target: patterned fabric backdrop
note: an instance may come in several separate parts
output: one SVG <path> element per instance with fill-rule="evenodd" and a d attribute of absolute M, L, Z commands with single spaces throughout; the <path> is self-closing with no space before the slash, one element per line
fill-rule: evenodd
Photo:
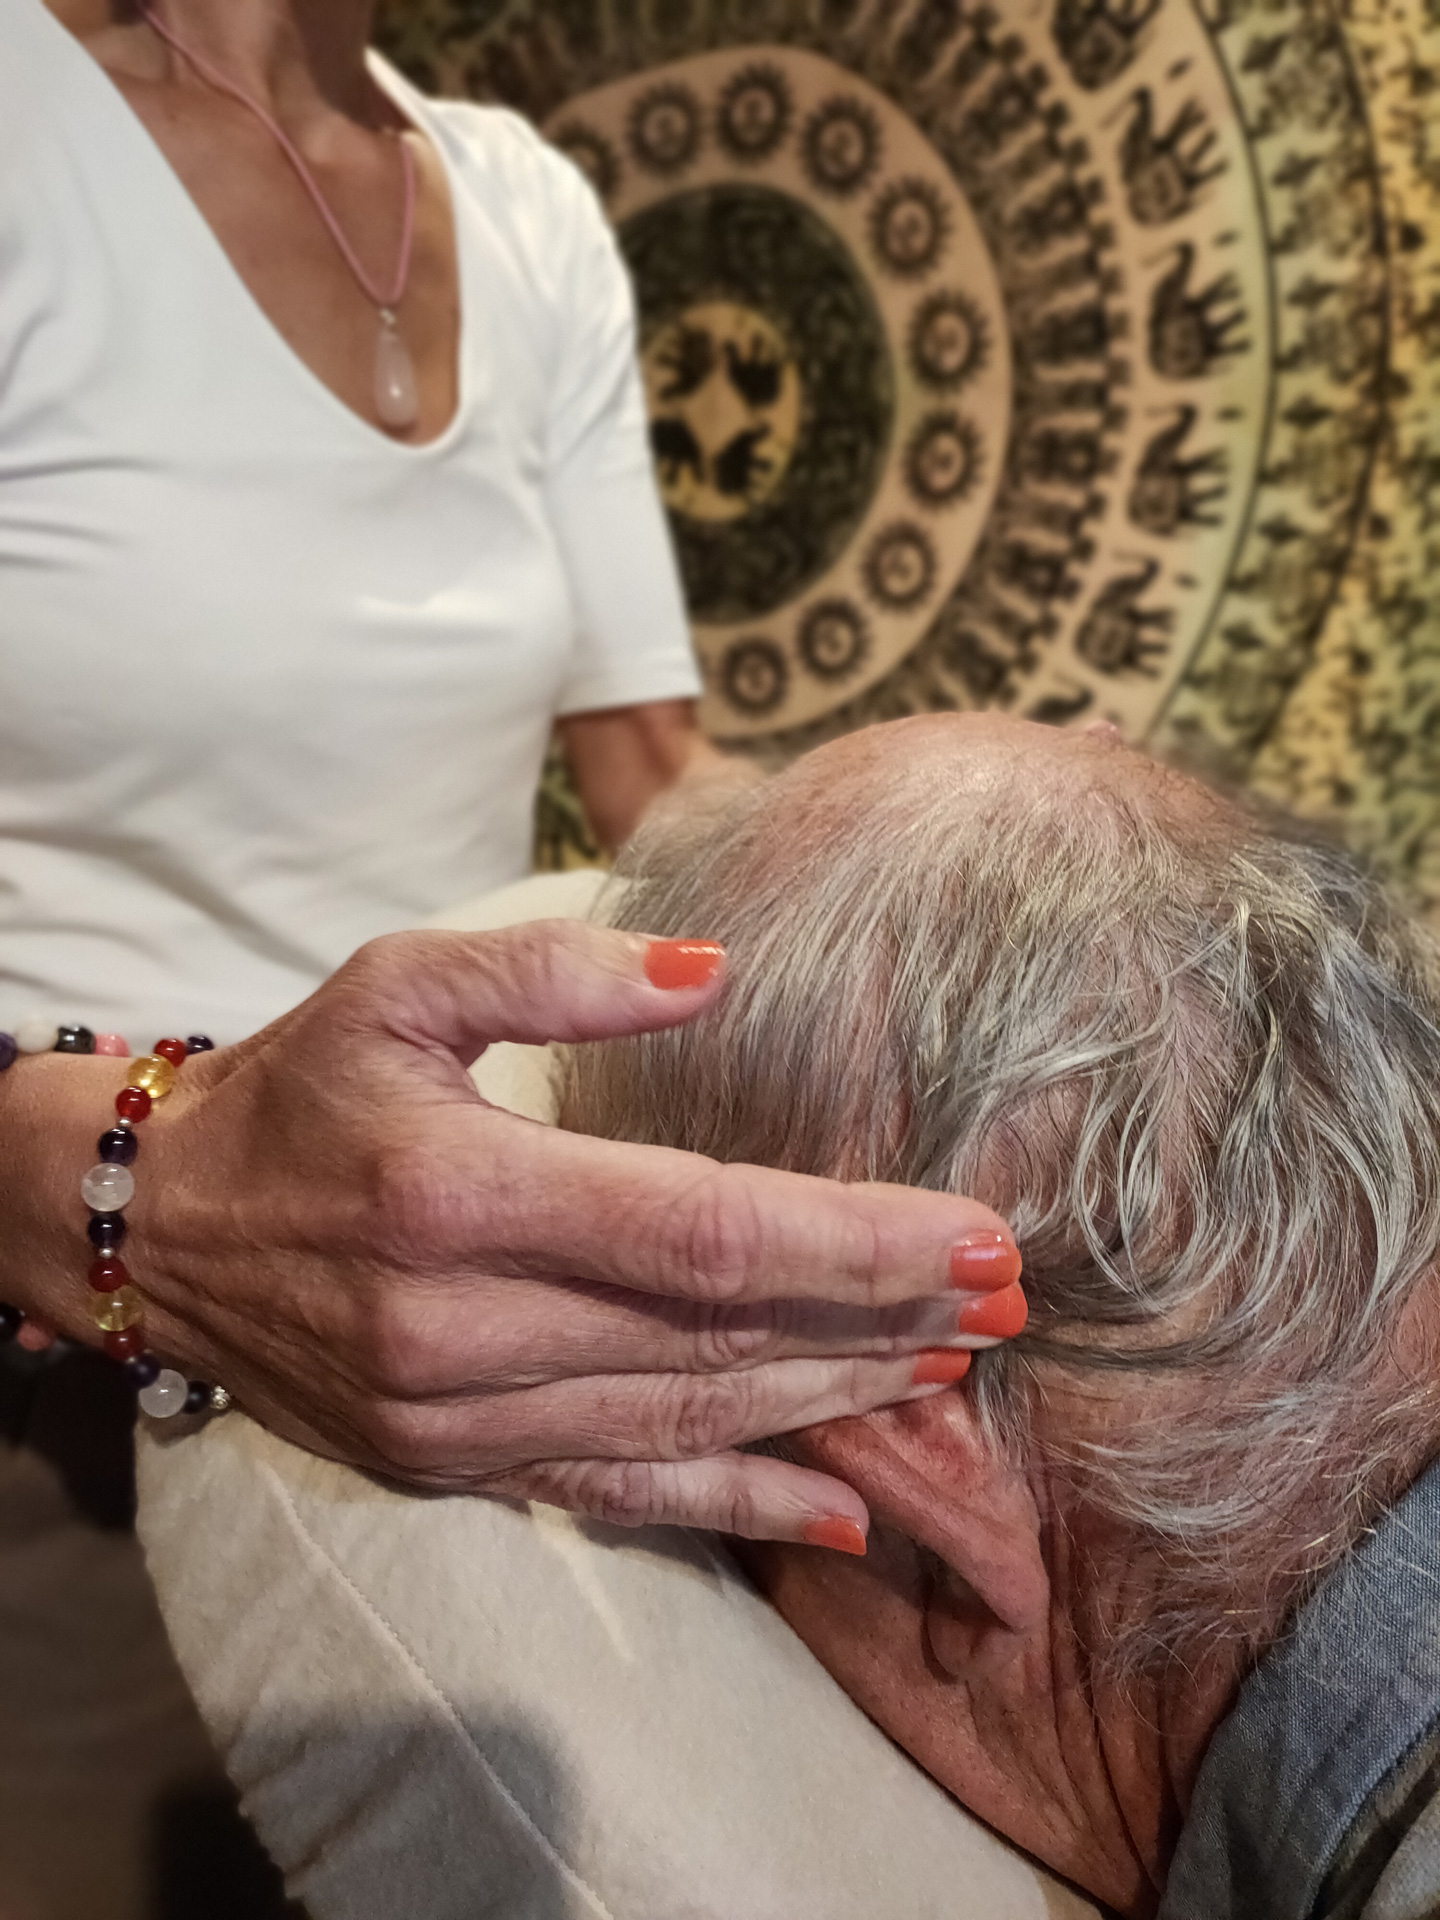
<path fill-rule="evenodd" d="M 1094 717 L 1309 814 L 1331 817 L 1431 907 L 1440 911 L 1440 178 L 1440 8 L 1425 0 L 745 0 L 390 0 L 381 42 L 428 89 L 518 106 L 583 167 L 604 199 L 635 279 L 656 472 L 669 511 L 705 675 L 704 722 L 718 740 L 781 755 L 877 717 L 988 703 L 1059 724 Z M 542 854 L 555 862 L 584 839 L 574 798 L 552 777 L 539 814 Z"/>

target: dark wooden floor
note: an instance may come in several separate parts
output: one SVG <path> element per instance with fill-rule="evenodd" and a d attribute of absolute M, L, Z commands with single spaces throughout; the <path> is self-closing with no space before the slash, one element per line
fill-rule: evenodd
<path fill-rule="evenodd" d="M 132 1393 L 109 1363 L 84 1351 L 40 1362 L 0 1348 L 0 1920 L 295 1920 L 275 1873 L 239 1813 L 169 1650 L 133 1531 Z"/>

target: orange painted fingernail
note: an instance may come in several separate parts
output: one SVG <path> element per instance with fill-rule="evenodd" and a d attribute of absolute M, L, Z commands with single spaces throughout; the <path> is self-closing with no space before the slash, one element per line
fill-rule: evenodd
<path fill-rule="evenodd" d="M 990 1291 L 1010 1286 L 1019 1279 L 1022 1268 L 1021 1258 L 1012 1238 L 997 1231 L 977 1231 L 964 1236 L 953 1245 L 950 1254 L 950 1282 L 953 1287 L 969 1291 Z"/>
<path fill-rule="evenodd" d="M 1028 1307 L 1022 1288 L 1015 1283 L 982 1299 L 967 1302 L 960 1309 L 958 1317 L 958 1332 L 982 1335 L 1003 1339 L 1013 1338 L 1022 1331 L 1028 1319 Z"/>
<path fill-rule="evenodd" d="M 690 940 L 658 939 L 648 942 L 643 964 L 646 975 L 652 985 L 663 990 L 693 989 L 708 984 L 724 961 L 724 949 L 716 943 Z"/>
<path fill-rule="evenodd" d="M 861 1557 L 866 1554 L 866 1537 L 860 1526 L 853 1520 L 836 1515 L 807 1523 L 803 1530 L 801 1539 L 807 1544 Z"/>
<path fill-rule="evenodd" d="M 954 1384 L 964 1378 L 969 1371 L 972 1355 L 967 1351 L 933 1350 L 919 1353 L 912 1377 L 912 1385 Z"/>

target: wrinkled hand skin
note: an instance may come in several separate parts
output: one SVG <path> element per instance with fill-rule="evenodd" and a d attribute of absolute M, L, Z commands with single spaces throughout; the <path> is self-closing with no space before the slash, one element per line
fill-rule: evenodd
<path fill-rule="evenodd" d="M 125 1257 L 145 1301 L 147 1343 L 191 1374 L 224 1383 L 245 1411 L 301 1446 L 420 1487 L 532 1496 L 624 1524 L 671 1521 L 794 1540 L 820 1518 L 867 1523 L 865 1503 L 839 1480 L 792 1463 L 734 1453 L 745 1441 L 945 1388 L 912 1384 L 917 1352 L 992 1343 L 958 1331 L 957 1311 L 972 1297 L 950 1287 L 949 1248 L 967 1232 L 1007 1233 L 993 1212 L 965 1199 L 886 1187 L 853 1187 L 560 1133 L 485 1105 L 465 1071 L 491 1039 L 576 1041 L 674 1024 L 700 1014 L 724 982 L 661 991 L 645 976 L 645 939 L 569 923 L 537 923 L 498 934 L 403 934 L 370 943 L 300 1007 L 243 1043 L 188 1059 L 172 1092 L 143 1124 Z M 59 1330 L 94 1340 L 85 1315 L 83 1215 L 55 1163 L 84 1170 L 84 1111 L 100 1126 L 125 1064 L 45 1058 L 49 1087 L 69 1063 L 86 1069 L 83 1103 L 67 1078 L 65 1142 L 47 1141 L 46 1180 L 78 1236 L 65 1246 L 66 1288 L 48 1295 Z"/>

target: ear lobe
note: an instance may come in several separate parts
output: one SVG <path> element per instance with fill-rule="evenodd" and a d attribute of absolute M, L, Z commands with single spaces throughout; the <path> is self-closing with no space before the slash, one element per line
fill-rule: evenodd
<path fill-rule="evenodd" d="M 933 1654 L 947 1672 L 971 1665 L 986 1634 L 1024 1635 L 1046 1621 L 1051 1584 L 1041 1552 L 1038 1510 L 1025 1472 L 991 1448 L 962 1389 L 854 1420 L 833 1423 L 806 1433 L 806 1455 L 845 1478 L 864 1497 L 876 1521 L 908 1535 L 949 1570 L 936 1577 L 926 1614 Z"/>

